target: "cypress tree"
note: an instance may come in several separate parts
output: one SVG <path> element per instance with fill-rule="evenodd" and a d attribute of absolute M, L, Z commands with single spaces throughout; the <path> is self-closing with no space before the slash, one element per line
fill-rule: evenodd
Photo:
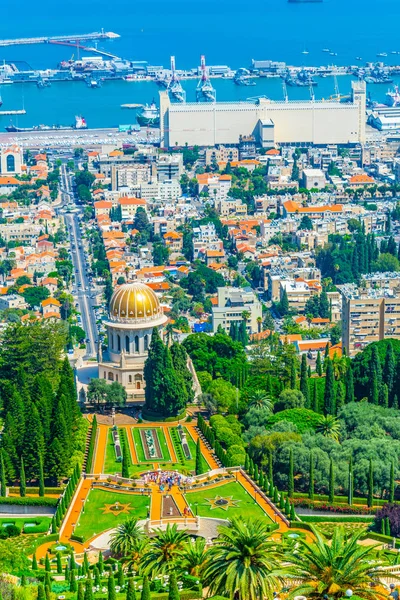
<path fill-rule="evenodd" d="M 86 574 L 88 573 L 89 569 L 89 563 L 87 554 L 85 551 L 84 555 L 83 564 L 83 573 Z"/>
<path fill-rule="evenodd" d="M 294 494 L 294 464 L 293 451 L 294 450 L 290 449 L 289 456 L 289 462 L 288 483 L 288 498 L 292 498 Z"/>
<path fill-rule="evenodd" d="M 282 492 L 280 495 L 279 502 L 279 506 L 280 510 L 284 510 L 285 506 L 285 502 L 284 497 Z"/>
<path fill-rule="evenodd" d="M 77 567 L 75 559 L 74 553 L 75 552 L 71 551 L 69 559 L 69 566 L 71 570 L 76 570 Z"/>
<path fill-rule="evenodd" d="M 394 386 L 396 374 L 396 367 L 394 353 L 392 344 L 389 340 L 387 347 L 386 352 L 385 362 L 383 372 L 383 380 L 385 383 L 387 385 L 390 399 L 392 399 L 392 391 Z"/>
<path fill-rule="evenodd" d="M 289 304 L 288 297 L 286 289 L 284 289 L 280 300 L 278 308 L 279 312 L 282 317 L 286 315 L 289 311 Z"/>
<path fill-rule="evenodd" d="M 51 588 L 49 586 L 45 586 L 45 594 L 46 600 L 51 600 Z"/>
<path fill-rule="evenodd" d="M 329 481 L 329 493 L 328 502 L 333 505 L 334 499 L 334 488 L 335 482 L 334 471 L 334 467 L 332 457 L 330 460 Z"/>
<path fill-rule="evenodd" d="M 258 466 L 257 463 L 254 468 L 254 474 L 253 478 L 255 482 L 258 482 L 259 477 L 259 473 Z"/>
<path fill-rule="evenodd" d="M 351 505 L 353 504 L 353 462 L 352 457 L 351 455 L 349 462 L 348 483 L 348 504 Z"/>
<path fill-rule="evenodd" d="M 101 551 L 99 552 L 98 561 L 98 565 L 99 573 L 102 574 L 104 570 L 104 566 L 103 555 Z"/>
<path fill-rule="evenodd" d="M 336 408 L 336 412 L 339 413 L 345 402 L 345 390 L 343 385 L 341 381 L 338 381 L 336 386 L 335 403 Z"/>
<path fill-rule="evenodd" d="M 391 527 L 389 517 L 386 517 L 385 522 L 386 527 L 385 528 L 385 533 L 387 536 L 391 536 Z"/>
<path fill-rule="evenodd" d="M 354 382 L 353 373 L 351 365 L 348 365 L 346 372 L 345 381 L 345 403 L 347 404 L 351 402 L 354 402 Z"/>
<path fill-rule="evenodd" d="M 378 389 L 382 381 L 382 371 L 379 354 L 378 350 L 376 345 L 372 345 L 371 357 L 369 363 L 369 373 L 375 374 L 377 382 Z"/>
<path fill-rule="evenodd" d="M 44 600 L 46 599 L 45 592 L 43 584 L 39 583 L 38 585 L 37 596 L 37 600 Z"/>
<path fill-rule="evenodd" d="M 82 581 L 79 581 L 78 584 L 77 600 L 84 600 L 84 586 Z"/>
<path fill-rule="evenodd" d="M 25 459 L 21 458 L 20 467 L 20 494 L 21 498 L 26 496 L 26 481 L 24 465 L 24 460 Z"/>
<path fill-rule="evenodd" d="M 294 504 L 291 504 L 290 509 L 290 519 L 291 521 L 295 521 L 296 519 L 296 515 L 294 507 Z"/>
<path fill-rule="evenodd" d="M 75 571 L 76 570 L 72 569 L 70 575 L 70 580 L 69 591 L 72 592 L 76 592 L 77 590 L 77 584 L 75 576 Z"/>
<path fill-rule="evenodd" d="M 279 500 L 278 494 L 278 490 L 276 486 L 274 486 L 273 499 L 274 504 L 277 505 L 277 504 Z"/>
<path fill-rule="evenodd" d="M 126 600 L 136 600 L 136 595 L 133 578 L 129 578 L 128 581 L 126 597 Z"/>
<path fill-rule="evenodd" d="M 287 516 L 291 515 L 290 514 L 290 502 L 288 497 L 286 497 L 285 505 L 285 509 L 284 509 Z"/>
<path fill-rule="evenodd" d="M 314 462 L 312 450 L 310 451 L 309 462 L 309 487 L 308 496 L 312 501 L 314 498 Z"/>
<path fill-rule="evenodd" d="M 203 473 L 202 464 L 202 455 L 200 442 L 200 438 L 198 438 L 196 446 L 195 471 L 196 475 L 200 475 Z"/>
<path fill-rule="evenodd" d="M 98 565 L 94 565 L 93 572 L 95 586 L 101 586 L 101 580 L 98 567 L 96 566 Z"/>
<path fill-rule="evenodd" d="M 64 577 L 66 582 L 68 582 L 70 577 L 70 570 L 67 562 L 64 569 Z"/>
<path fill-rule="evenodd" d="M 292 389 L 296 389 L 297 377 L 297 373 L 295 361 L 293 358 L 291 362 L 290 381 L 290 388 Z"/>
<path fill-rule="evenodd" d="M 0 453 L 0 495 L 1 497 L 5 497 L 7 493 L 6 482 L 5 469 L 4 462 L 3 451 L 1 448 Z"/>
<path fill-rule="evenodd" d="M 51 579 L 50 572 L 47 572 L 46 570 L 44 580 L 44 586 L 46 591 L 46 587 L 47 588 L 51 589 Z"/>
<path fill-rule="evenodd" d="M 119 587 L 122 587 L 124 584 L 124 575 L 123 570 L 121 565 L 120 564 L 117 575 L 117 582 Z"/>
<path fill-rule="evenodd" d="M 309 386 L 308 385 L 308 376 L 307 361 L 306 354 L 303 354 L 301 362 L 300 379 L 300 389 L 305 399 L 305 407 L 310 408 Z"/>
<path fill-rule="evenodd" d="M 60 552 L 57 552 L 56 556 L 57 568 L 57 572 L 58 574 L 62 574 L 62 565 L 61 556 Z"/>
<path fill-rule="evenodd" d="M 169 587 L 168 600 L 180 600 L 180 597 L 175 572 L 170 573 L 169 582 Z"/>
<path fill-rule="evenodd" d="M 386 527 L 385 518 L 382 518 L 381 521 L 381 534 L 384 535 L 386 534 Z"/>
<path fill-rule="evenodd" d="M 322 367 L 320 351 L 318 350 L 317 354 L 316 363 L 316 373 L 320 376 L 322 376 Z"/>
<path fill-rule="evenodd" d="M 378 379 L 375 371 L 372 371 L 372 381 L 370 398 L 370 402 L 376 405 L 379 404 L 379 388 Z"/>
<path fill-rule="evenodd" d="M 247 453 L 246 451 L 245 458 L 244 470 L 247 472 L 249 468 L 249 458 Z"/>
<path fill-rule="evenodd" d="M 147 575 L 146 574 L 143 578 L 143 583 L 141 595 L 141 599 L 139 600 L 151 600 L 151 597 L 149 583 Z"/>
<path fill-rule="evenodd" d="M 272 451 L 270 448 L 268 451 L 268 479 L 270 483 L 273 483 L 273 456 Z"/>
<path fill-rule="evenodd" d="M 37 562 L 36 553 L 33 554 L 32 563 L 32 569 L 33 571 L 37 571 L 38 570 L 38 566 Z"/>
<path fill-rule="evenodd" d="M 50 572 L 51 570 L 51 566 L 49 557 L 48 553 L 46 553 L 45 560 L 45 570 L 46 572 Z"/>
<path fill-rule="evenodd" d="M 93 597 L 92 582 L 89 580 L 85 582 L 84 600 L 93 600 Z M 78 593 L 79 595 L 79 591 L 78 589 Z"/>
<path fill-rule="evenodd" d="M 57 529 L 55 516 L 53 516 L 51 522 L 51 532 L 52 534 L 56 533 Z"/>
<path fill-rule="evenodd" d="M 39 496 L 43 497 L 44 495 L 44 484 L 43 465 L 43 460 L 41 455 L 39 455 Z"/>
<path fill-rule="evenodd" d="M 390 476 L 390 486 L 389 499 L 389 503 L 394 503 L 395 491 L 395 483 L 394 466 L 394 462 L 392 459 L 391 463 Z"/>
<path fill-rule="evenodd" d="M 109 578 L 108 579 L 108 593 L 107 600 L 116 600 L 115 582 L 113 574 L 110 574 Z"/>
<path fill-rule="evenodd" d="M 368 486 L 367 506 L 372 508 L 373 504 L 373 491 L 374 485 L 373 468 L 372 459 L 370 459 L 369 464 L 368 485 Z"/>
<path fill-rule="evenodd" d="M 334 375 L 332 362 L 329 356 L 326 360 L 326 375 L 325 379 L 324 402 L 324 413 L 326 414 L 335 415 L 335 394 Z"/>
<path fill-rule="evenodd" d="M 315 379 L 313 379 L 312 382 L 312 396 L 311 403 L 312 403 L 311 407 L 314 412 L 319 413 L 318 391 L 317 387 L 317 383 Z"/>
<path fill-rule="evenodd" d="M 21 582 L 21 587 L 26 587 L 26 575 L 24 574 L 22 574 L 20 584 Z"/>
<path fill-rule="evenodd" d="M 380 388 L 379 399 L 379 404 L 384 407 L 387 408 L 389 407 L 389 394 L 388 387 L 386 383 L 382 383 Z"/>
<path fill-rule="evenodd" d="M 330 317 L 330 309 L 329 300 L 326 292 L 324 288 L 319 297 L 319 316 L 324 319 L 329 319 Z"/>

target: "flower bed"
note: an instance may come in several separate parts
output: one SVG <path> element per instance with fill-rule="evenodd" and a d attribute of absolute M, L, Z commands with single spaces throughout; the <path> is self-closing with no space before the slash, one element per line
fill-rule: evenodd
<path fill-rule="evenodd" d="M 314 511 L 323 512 L 329 512 L 343 514 L 374 515 L 377 509 L 376 507 L 369 507 L 357 505 L 351 505 L 342 503 L 340 504 L 329 504 L 325 502 L 318 501 L 302 498 L 294 498 L 292 501 L 295 507 L 302 508 L 308 508 Z"/>

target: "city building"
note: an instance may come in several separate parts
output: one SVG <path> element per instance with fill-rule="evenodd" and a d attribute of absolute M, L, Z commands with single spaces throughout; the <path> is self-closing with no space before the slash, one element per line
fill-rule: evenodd
<path fill-rule="evenodd" d="M 326 185 L 326 181 L 324 172 L 320 169 L 311 168 L 303 169 L 302 178 L 303 187 L 307 189 L 323 189 Z"/>
<path fill-rule="evenodd" d="M 206 165 L 212 165 L 216 163 L 226 163 L 239 160 L 239 150 L 235 147 L 228 147 L 221 145 L 215 148 L 207 148 L 205 152 L 205 159 Z"/>
<path fill-rule="evenodd" d="M 108 347 L 104 354 L 99 349 L 99 377 L 105 379 L 109 382 L 117 381 L 125 387 L 129 402 L 144 402 L 144 384 L 143 370 L 151 339 L 153 328 L 163 326 L 168 319 L 163 313 L 156 295 L 146 284 L 139 282 L 121 285 L 114 292 L 109 304 L 109 318 L 105 325 L 107 331 Z"/>
<path fill-rule="evenodd" d="M 21 148 L 15 145 L 8 148 L 4 148 L 0 150 L 0 173 L 4 175 L 13 175 L 22 173 L 23 158 L 23 154 Z"/>
<path fill-rule="evenodd" d="M 343 346 L 350 357 L 363 350 L 368 344 L 388 338 L 400 339 L 400 295 L 396 290 L 388 288 L 360 288 L 353 284 L 346 284 L 338 287 L 342 296 L 342 336 Z"/>
<path fill-rule="evenodd" d="M 220 325 L 228 334 L 232 322 L 239 324 L 243 321 L 243 313 L 249 313 L 249 317 L 246 321 L 247 330 L 249 334 L 259 333 L 260 325 L 262 321 L 262 305 L 250 287 L 243 289 L 232 287 L 218 287 L 218 304 L 212 307 L 213 332 L 215 333 Z"/>
<path fill-rule="evenodd" d="M 160 117 L 161 145 L 167 147 L 190 145 L 207 146 L 239 144 L 241 136 L 252 136 L 260 146 L 269 147 L 279 144 L 297 143 L 302 144 L 352 144 L 365 142 L 366 84 L 362 81 L 352 81 L 352 100 L 348 103 L 333 101 L 301 101 L 275 102 L 262 97 L 256 102 L 172 103 L 166 91 L 160 92 Z"/>

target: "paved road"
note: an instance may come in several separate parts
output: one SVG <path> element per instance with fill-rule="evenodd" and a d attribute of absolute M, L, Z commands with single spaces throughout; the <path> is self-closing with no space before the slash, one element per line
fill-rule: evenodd
<path fill-rule="evenodd" d="M 97 352 L 97 347 L 98 333 L 95 314 L 93 308 L 91 296 L 95 294 L 87 274 L 87 270 L 88 266 L 83 245 L 78 215 L 80 212 L 65 214 L 65 220 L 71 247 L 72 259 L 75 275 L 75 293 L 81 314 L 82 322 L 82 326 L 86 333 L 87 340 L 86 345 L 87 351 L 86 358 L 91 358 L 96 356 Z M 75 203 L 75 199 L 71 182 L 71 177 L 66 170 L 65 165 L 61 166 L 61 185 L 63 204 Z"/>

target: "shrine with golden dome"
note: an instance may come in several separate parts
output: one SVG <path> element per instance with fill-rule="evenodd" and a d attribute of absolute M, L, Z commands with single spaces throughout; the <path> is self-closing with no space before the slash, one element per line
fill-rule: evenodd
<path fill-rule="evenodd" d="M 99 350 L 99 378 L 105 379 L 110 383 L 116 380 L 126 388 L 128 402 L 144 402 L 144 384 L 143 371 L 154 327 L 161 327 L 166 323 L 167 319 L 160 306 L 159 301 L 152 289 L 145 284 L 137 281 L 132 283 L 121 285 L 114 292 L 110 301 L 109 310 L 109 318 L 105 325 L 107 330 L 108 340 L 107 351 L 103 353 Z"/>

